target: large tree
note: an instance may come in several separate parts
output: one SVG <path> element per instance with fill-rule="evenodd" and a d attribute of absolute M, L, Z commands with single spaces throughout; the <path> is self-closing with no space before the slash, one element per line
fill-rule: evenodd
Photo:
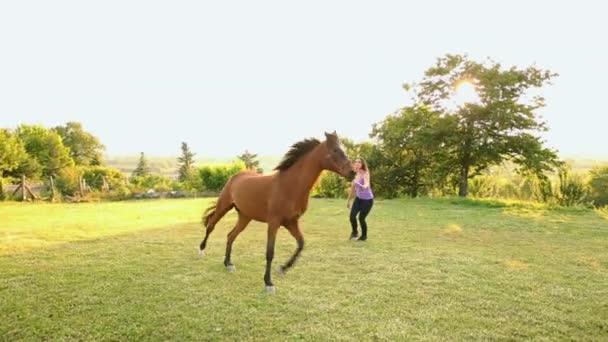
<path fill-rule="evenodd" d="M 544 97 L 536 91 L 549 83 L 557 74 L 534 67 L 522 68 L 512 67 L 506 68 L 494 61 L 479 62 L 471 60 L 465 55 L 447 55 L 438 59 L 435 65 L 426 71 L 421 83 L 405 86 L 405 88 L 414 90 L 416 100 L 438 112 L 444 113 L 442 125 L 445 130 L 444 150 L 449 152 L 448 166 L 458 167 L 459 195 L 465 197 L 468 193 L 468 180 L 487 168 L 507 160 L 511 160 L 520 166 L 519 170 L 540 174 L 551 169 L 559 163 L 555 152 L 544 147 L 539 133 L 546 130 L 545 123 L 537 116 L 537 111 L 545 105 Z M 474 87 L 478 96 L 478 101 L 458 104 L 454 107 L 449 106 L 457 92 L 458 85 L 465 81 Z"/>
<path fill-rule="evenodd" d="M 441 161 L 445 159 L 445 151 L 440 147 L 443 139 L 440 126 L 441 116 L 439 112 L 432 110 L 428 107 L 415 105 L 406 107 L 387 117 L 380 124 L 375 124 L 370 136 L 378 141 L 386 162 L 382 166 L 385 170 L 386 176 L 390 178 L 396 193 L 404 192 L 413 198 L 431 189 L 436 182 L 444 179 L 447 173 L 443 170 Z"/>
<path fill-rule="evenodd" d="M 22 125 L 17 128 L 16 133 L 17 137 L 22 141 L 29 157 L 26 162 L 23 168 L 28 170 L 31 176 L 37 176 L 41 174 L 45 176 L 55 175 L 64 168 L 75 164 L 70 156 L 70 149 L 64 145 L 60 136 L 54 131 L 38 125 Z"/>
<path fill-rule="evenodd" d="M 182 142 L 181 148 L 182 154 L 178 159 L 179 166 L 178 173 L 178 178 L 181 183 L 188 180 L 192 178 L 193 173 L 193 169 L 194 159 L 195 153 L 191 152 L 186 142 Z"/>
<path fill-rule="evenodd" d="M 101 162 L 101 156 L 105 147 L 98 138 L 83 129 L 82 124 L 78 122 L 69 122 L 64 126 L 59 126 L 52 129 L 57 132 L 61 137 L 64 145 L 70 148 L 70 154 L 76 165 L 99 165 Z"/>

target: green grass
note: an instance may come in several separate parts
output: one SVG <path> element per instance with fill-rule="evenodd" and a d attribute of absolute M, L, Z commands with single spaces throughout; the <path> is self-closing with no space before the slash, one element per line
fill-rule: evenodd
<path fill-rule="evenodd" d="M 412 200 L 377 201 L 369 219 L 370 231 L 368 243 L 347 242 L 349 231 L 345 201 L 313 200 L 302 222 L 307 244 L 301 259 L 287 275 L 274 277 L 277 293 L 263 293 L 265 226 L 255 222 L 236 240 L 232 256 L 238 271 L 228 274 L 222 265 L 226 235 L 236 220 L 233 212 L 219 225 L 211 238 L 206 257 L 201 259 L 195 254 L 202 235 L 199 216 L 209 200 L 177 200 L 88 204 L 0 204 L 0 334 L 3 340 L 300 340 L 452 340 L 475 339 L 608 340 L 608 214 L 604 211 L 552 209 L 540 206 L 491 202 L 418 199 Z M 284 229 L 278 237 L 275 268 L 292 254 L 296 244 Z"/>

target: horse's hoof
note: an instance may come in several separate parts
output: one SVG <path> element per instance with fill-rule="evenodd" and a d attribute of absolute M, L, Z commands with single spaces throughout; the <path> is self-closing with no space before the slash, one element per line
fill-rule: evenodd
<path fill-rule="evenodd" d="M 199 250 L 199 256 L 202 257 L 206 255 L 204 254 L 206 254 L 204 249 L 200 249 L 202 250 Z"/>
<path fill-rule="evenodd" d="M 236 271 L 236 269 L 235 265 L 228 265 L 227 267 L 226 265 L 226 270 L 231 273 Z"/>
<path fill-rule="evenodd" d="M 275 293 L 276 289 L 275 286 L 266 286 L 265 289 L 266 292 L 269 293 Z"/>

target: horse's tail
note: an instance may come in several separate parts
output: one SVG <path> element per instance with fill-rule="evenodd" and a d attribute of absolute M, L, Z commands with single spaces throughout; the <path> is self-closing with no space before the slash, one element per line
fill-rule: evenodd
<path fill-rule="evenodd" d="M 231 197 L 229 188 L 230 186 L 231 178 L 226 184 L 220 193 L 216 202 L 207 208 L 205 210 L 203 214 L 203 223 L 204 227 L 208 228 L 215 225 L 224 215 L 234 207 L 233 201 Z"/>
<path fill-rule="evenodd" d="M 206 208 L 203 214 L 203 220 L 202 218 L 203 226 L 206 227 L 207 227 L 209 223 L 210 218 L 215 214 L 217 206 L 217 203 L 216 203 Z"/>
<path fill-rule="evenodd" d="M 202 222 L 206 230 L 205 239 L 201 242 L 200 249 L 201 253 L 203 253 L 205 249 L 207 241 L 210 235 L 214 229 L 217 222 L 223 218 L 227 212 L 231 210 L 235 205 L 231 197 L 230 189 L 232 181 L 234 178 L 234 176 L 228 180 L 228 181 L 220 193 L 220 194 L 216 203 L 210 206 L 204 211 L 203 215 Z"/>

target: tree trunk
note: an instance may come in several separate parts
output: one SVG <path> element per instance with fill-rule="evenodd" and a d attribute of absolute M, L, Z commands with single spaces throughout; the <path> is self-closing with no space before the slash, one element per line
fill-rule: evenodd
<path fill-rule="evenodd" d="M 459 191 L 459 196 L 462 197 L 467 197 L 468 193 L 468 186 L 469 166 L 467 165 L 462 165 L 460 174 Z"/>

